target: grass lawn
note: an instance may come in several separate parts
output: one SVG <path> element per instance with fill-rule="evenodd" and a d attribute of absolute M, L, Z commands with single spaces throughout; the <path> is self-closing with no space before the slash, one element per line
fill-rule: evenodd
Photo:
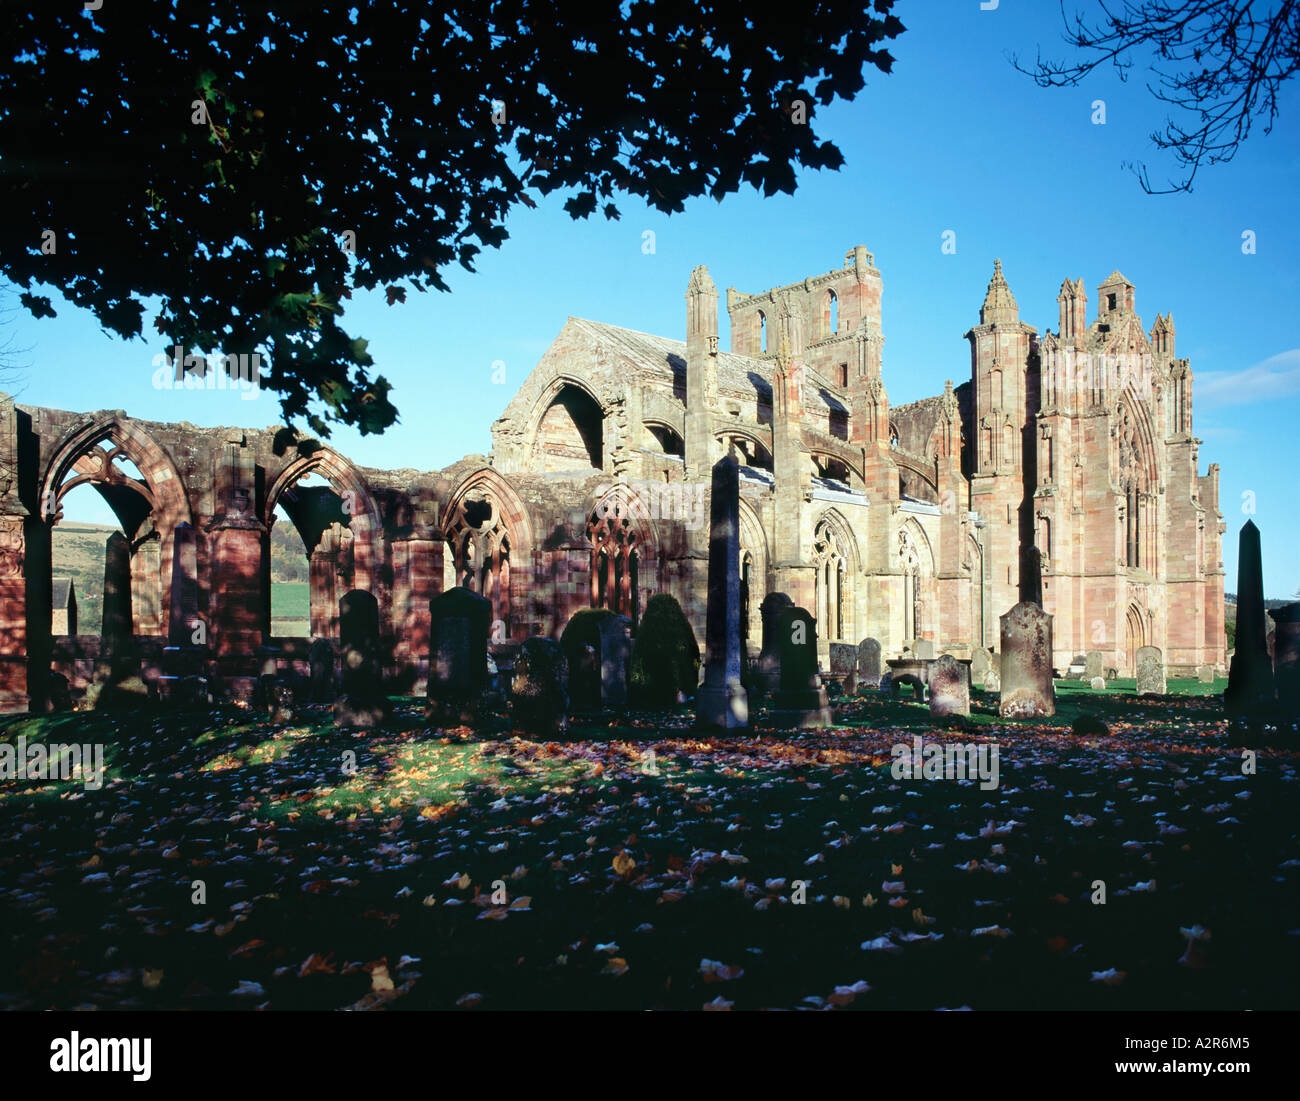
<path fill-rule="evenodd" d="M 0 724 L 0 740 L 101 741 L 108 746 L 109 782 L 97 793 L 68 782 L 0 781 L 0 908 L 4 914 L 0 1007 L 255 1008 L 726 1008 L 1295 1008 L 1300 952 L 1300 852 L 1295 827 L 1298 753 L 1261 750 L 1254 775 L 1243 775 L 1241 749 L 1227 743 L 1218 701 L 1195 684 L 1156 701 L 1058 684 L 1059 716 L 1048 723 L 998 720 L 995 697 L 976 692 L 970 731 L 936 731 L 924 706 L 877 696 L 844 704 L 831 731 L 780 734 L 757 725 L 749 736 L 698 737 L 687 713 L 633 715 L 616 726 L 575 726 L 562 741 L 518 736 L 500 716 L 484 730 L 427 731 L 414 700 L 399 703 L 397 729 L 366 736 L 335 732 L 326 709 L 305 710 L 295 725 L 274 727 L 235 707 L 194 716 L 16 718 Z M 973 781 L 893 780 L 890 747 L 914 736 L 998 742 L 1001 787 L 985 792 Z M 1110 733 L 1075 737 L 1068 727 L 1082 713 L 1102 717 Z M 1094 880 L 1106 882 L 1106 904 L 1093 904 Z M 1200 928 L 1194 949 L 1179 929 Z"/>

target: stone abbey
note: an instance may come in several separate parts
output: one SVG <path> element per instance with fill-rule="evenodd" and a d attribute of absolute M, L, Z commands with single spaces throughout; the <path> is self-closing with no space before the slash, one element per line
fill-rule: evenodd
<path fill-rule="evenodd" d="M 763 596 L 780 591 L 815 615 L 820 646 L 876 637 L 885 653 L 998 646 L 998 618 L 1021 600 L 1037 600 L 1053 617 L 1054 664 L 1063 671 L 1074 655 L 1100 650 L 1107 664 L 1131 676 L 1139 647 L 1160 647 L 1171 676 L 1226 662 L 1217 464 L 1199 475 L 1189 361 L 1176 358 L 1172 315 L 1159 314 L 1146 332 L 1136 311 L 1134 286 L 1116 270 L 1100 286 L 1091 323 L 1082 279 L 1061 284 L 1057 332 L 1040 333 L 1024 321 L 998 262 L 969 332 L 969 378 L 931 398 L 891 407 L 883 373 L 882 279 L 870 251 L 857 245 L 836 269 L 757 294 L 726 291 L 732 350 L 718 347 L 719 293 L 704 266 L 688 280 L 684 342 L 571 317 L 492 428 L 493 450 L 435 472 L 367 470 L 293 429 L 207 429 L 137 420 L 119 411 L 82 414 L 19 405 L 0 395 L 0 708 L 42 707 L 50 669 L 84 686 L 99 640 L 52 633 L 51 533 L 70 487 L 93 483 L 119 517 L 129 550 L 114 584 L 130 593 L 130 624 L 150 670 L 150 654 L 203 637 L 220 680 L 233 695 L 249 692 L 269 653 L 301 662 L 308 640 L 271 636 L 270 531 L 281 508 L 301 534 L 310 558 L 310 635 L 338 639 L 340 597 L 360 588 L 378 603 L 386 675 L 393 691 L 422 692 L 428 668 L 429 599 L 460 584 L 492 601 L 494 647 L 510 647 L 533 635 L 556 638 L 577 609 L 603 605 L 635 619 L 651 594 L 675 595 L 703 641 L 708 562 L 708 492 L 712 463 L 733 450 L 741 465 L 741 632 L 756 655 Z"/>

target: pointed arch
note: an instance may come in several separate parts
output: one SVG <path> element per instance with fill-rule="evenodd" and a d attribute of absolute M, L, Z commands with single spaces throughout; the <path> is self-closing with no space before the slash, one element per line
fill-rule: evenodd
<path fill-rule="evenodd" d="M 651 519 L 652 512 L 647 502 L 627 483 L 619 482 L 593 502 L 588 514 L 586 533 L 591 546 L 590 585 L 590 606 L 608 608 L 638 623 L 641 610 L 648 595 L 657 590 L 659 577 L 658 544 Z"/>
<path fill-rule="evenodd" d="M 769 552 L 766 533 L 754 507 L 742 497 L 739 510 L 740 530 L 742 597 L 742 634 L 747 639 L 752 653 L 761 635 L 761 619 L 759 609 L 768 589 Z M 749 566 L 747 575 L 744 567 Z"/>
<path fill-rule="evenodd" d="M 493 637 L 512 638 L 525 627 L 521 610 L 527 608 L 527 592 L 533 557 L 533 535 L 526 508 L 512 486 L 494 469 L 484 466 L 463 478 L 449 498 L 443 513 L 441 536 L 446 545 L 444 570 L 452 584 L 467 588 L 492 601 Z"/>
<path fill-rule="evenodd" d="M 856 581 L 861 566 L 856 543 L 851 528 L 839 510 L 830 508 L 823 513 L 814 525 L 812 547 L 815 575 L 814 596 L 819 638 L 829 641 L 851 640 L 856 637 Z"/>
<path fill-rule="evenodd" d="M 912 515 L 903 521 L 898 530 L 899 552 L 899 569 L 903 576 L 903 591 L 902 618 L 903 638 L 913 640 L 926 637 L 931 633 L 934 614 L 935 558 L 933 548 L 923 526 Z"/>
<path fill-rule="evenodd" d="M 610 411 L 608 405 L 587 381 L 571 373 L 557 372 L 541 391 L 531 410 L 524 454 L 537 470 L 598 469 L 603 469 L 606 450 L 605 423 Z M 544 438 L 548 424 L 555 435 L 553 458 L 543 461 Z"/>

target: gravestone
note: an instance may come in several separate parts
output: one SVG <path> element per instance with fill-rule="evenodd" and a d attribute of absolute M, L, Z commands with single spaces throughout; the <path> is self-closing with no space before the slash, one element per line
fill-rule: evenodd
<path fill-rule="evenodd" d="M 1102 676 L 1098 675 L 1091 678 L 1090 683 L 1090 688 L 1094 691 L 1104 691 L 1106 687 L 1106 679 Z"/>
<path fill-rule="evenodd" d="M 429 667 L 426 692 L 426 719 L 435 723 L 467 724 L 476 721 L 481 697 L 487 686 L 487 649 L 492 617 L 492 601 L 462 586 L 456 586 L 434 597 L 430 602 L 430 624 Z"/>
<path fill-rule="evenodd" d="M 738 729 L 748 727 L 748 694 L 743 686 L 740 652 L 739 499 L 739 464 L 734 454 L 726 454 L 713 465 L 710 504 L 710 525 L 705 639 L 706 647 L 703 681 L 696 698 L 696 725 L 707 728 Z"/>
<path fill-rule="evenodd" d="M 779 653 L 781 675 L 780 688 L 773 700 L 772 720 L 777 727 L 822 728 L 832 725 L 827 693 L 818 676 L 817 643 L 815 619 L 807 610 L 793 605 L 778 613 L 774 631 Z"/>
<path fill-rule="evenodd" d="M 87 700 L 95 709 L 136 707 L 148 701 L 149 691 L 141 675 L 140 655 L 133 633 L 130 550 L 127 540 L 121 532 L 114 532 L 106 542 L 100 651 L 94 666 L 92 682 L 87 691 Z"/>
<path fill-rule="evenodd" d="M 1035 603 L 1021 602 L 1000 618 L 1001 685 L 999 714 L 1004 718 L 1051 717 L 1055 712 L 1052 658 L 1052 616 Z"/>
<path fill-rule="evenodd" d="M 310 697 L 313 702 L 322 703 L 332 701 L 337 694 L 335 664 L 335 652 L 333 644 L 328 638 L 317 637 L 311 644 L 308 650 Z"/>
<path fill-rule="evenodd" d="M 1271 614 L 1275 624 L 1274 670 L 1278 704 L 1281 714 L 1290 717 L 1300 716 L 1300 603 L 1293 602 L 1273 610 Z"/>
<path fill-rule="evenodd" d="M 1067 670 L 1067 676 L 1071 679 L 1083 679 L 1086 675 L 1086 657 L 1081 654 L 1077 654 L 1072 659 Z"/>
<path fill-rule="evenodd" d="M 863 694 L 880 688 L 882 675 L 881 648 L 879 640 L 869 637 L 863 639 L 858 646 L 857 687 L 859 693 Z"/>
<path fill-rule="evenodd" d="M 935 641 L 926 639 L 917 639 L 913 645 L 913 653 L 917 658 L 926 659 L 933 659 L 936 655 Z"/>
<path fill-rule="evenodd" d="M 1136 691 L 1139 696 L 1148 695 L 1164 696 L 1168 690 L 1162 652 L 1157 646 L 1143 646 L 1138 649 L 1136 656 Z"/>
<path fill-rule="evenodd" d="M 1239 544 L 1235 649 L 1229 673 L 1229 682 L 1224 694 L 1225 709 L 1231 716 L 1267 718 L 1274 710 L 1275 683 L 1273 670 L 1267 647 L 1260 539 L 1259 529 L 1248 519 L 1240 530 Z"/>
<path fill-rule="evenodd" d="M 983 688 L 986 693 L 1000 693 L 1001 689 L 1001 683 L 1000 672 L 996 669 L 990 668 L 986 674 Z"/>
<path fill-rule="evenodd" d="M 936 716 L 953 715 L 969 716 L 970 712 L 970 689 L 967 665 L 950 655 L 943 655 L 930 664 L 928 673 L 929 701 L 931 714 Z"/>
<path fill-rule="evenodd" d="M 522 729 L 543 734 L 557 733 L 566 729 L 568 702 L 568 670 L 562 647 L 558 641 L 539 637 L 533 637 L 524 641 L 515 660 L 512 677 L 510 707 L 512 724 Z"/>
<path fill-rule="evenodd" d="M 975 686 L 984 687 L 986 682 L 987 675 L 991 667 L 991 654 L 986 648 L 977 647 L 973 650 L 970 671 L 971 681 Z"/>
<path fill-rule="evenodd" d="M 345 594 L 339 603 L 339 618 L 341 661 L 340 694 L 335 702 L 333 712 L 336 727 L 352 727 L 372 729 L 382 725 L 389 713 L 389 702 L 383 693 L 378 604 L 374 596 L 367 591 L 354 589 Z"/>
<path fill-rule="evenodd" d="M 829 654 L 830 672 L 838 678 L 841 685 L 841 692 L 845 695 L 856 695 L 858 672 L 858 646 L 849 643 L 831 642 L 829 646 Z"/>
<path fill-rule="evenodd" d="M 1095 678 L 1104 676 L 1104 660 L 1101 651 L 1093 650 L 1086 653 L 1084 677 L 1090 681 Z"/>
<path fill-rule="evenodd" d="M 1196 667 L 1196 674 L 1197 682 L 1201 684 L 1212 684 L 1215 679 L 1215 667 L 1212 665 L 1201 665 Z"/>
<path fill-rule="evenodd" d="M 600 659 L 596 647 L 589 643 L 581 643 L 575 648 L 571 647 L 566 659 L 568 667 L 569 709 L 572 714 L 589 714 L 601 711 L 601 678 Z"/>
<path fill-rule="evenodd" d="M 760 654 L 758 660 L 757 680 L 764 695 L 771 695 L 780 689 L 780 650 L 776 643 L 776 621 L 781 610 L 794 606 L 791 598 L 783 592 L 770 592 L 760 604 L 760 616 L 762 628 L 762 638 Z"/>
<path fill-rule="evenodd" d="M 601 693 L 603 706 L 613 708 L 623 708 L 627 701 L 627 681 L 631 650 L 631 620 L 625 616 L 613 615 L 602 621 L 599 628 Z"/>
<path fill-rule="evenodd" d="M 68 678 L 62 674 L 55 672 L 51 672 L 48 677 L 45 704 L 45 710 L 52 712 L 72 711 L 72 702 Z"/>

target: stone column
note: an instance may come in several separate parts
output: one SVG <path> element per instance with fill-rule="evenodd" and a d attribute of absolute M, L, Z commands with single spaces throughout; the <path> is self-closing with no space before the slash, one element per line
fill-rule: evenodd
<path fill-rule="evenodd" d="M 399 684 L 409 685 L 409 692 L 415 695 L 424 694 L 428 684 L 428 657 L 424 652 L 424 641 L 430 634 L 430 601 L 436 597 L 442 585 L 443 565 L 443 544 L 430 526 L 417 525 L 407 533 L 394 539 L 392 546 L 393 572 L 392 601 L 392 623 L 394 635 L 394 664 Z"/>
<path fill-rule="evenodd" d="M 242 433 L 224 443 L 215 473 L 216 512 L 210 527 L 210 579 L 208 640 L 214 651 L 221 671 L 234 695 L 251 699 L 256 681 L 256 653 L 264 641 L 263 630 L 268 603 L 263 566 L 265 528 L 255 513 L 254 449 L 245 445 Z"/>
<path fill-rule="evenodd" d="M 696 721 L 698 726 L 734 729 L 748 727 L 748 699 L 741 682 L 740 641 L 739 522 L 739 466 L 733 453 L 721 458 L 713 467 L 710 511 L 711 523 L 709 544 L 705 676 L 697 697 Z"/>

